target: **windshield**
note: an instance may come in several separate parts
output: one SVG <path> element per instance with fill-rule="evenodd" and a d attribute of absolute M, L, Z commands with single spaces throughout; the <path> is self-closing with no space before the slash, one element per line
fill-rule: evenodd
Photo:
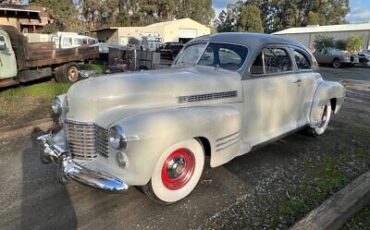
<path fill-rule="evenodd" d="M 211 43 L 207 44 L 203 43 L 201 44 L 197 44 L 191 45 L 187 47 L 183 50 L 174 64 L 175 67 L 185 67 L 197 65 L 212 66 L 229 70 L 236 71 L 241 68 L 247 56 L 248 51 L 246 47 L 239 45 L 219 43 Z"/>

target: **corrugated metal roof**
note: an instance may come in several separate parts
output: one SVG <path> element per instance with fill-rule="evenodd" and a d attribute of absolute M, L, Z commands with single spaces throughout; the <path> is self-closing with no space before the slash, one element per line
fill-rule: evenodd
<path fill-rule="evenodd" d="M 297 27 L 291 28 L 273 33 L 274 34 L 294 34 L 315 33 L 330 32 L 351 31 L 370 31 L 370 23 L 363 23 L 361 24 L 347 24 L 337 25 L 321 26 L 317 26 Z"/>

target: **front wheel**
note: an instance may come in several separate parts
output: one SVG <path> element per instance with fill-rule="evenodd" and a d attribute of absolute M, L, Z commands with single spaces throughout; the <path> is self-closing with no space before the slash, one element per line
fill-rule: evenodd
<path fill-rule="evenodd" d="M 333 59 L 332 66 L 335 68 L 340 68 L 341 66 L 341 61 L 339 59 L 335 59 L 334 61 Z"/>
<path fill-rule="evenodd" d="M 153 172 L 150 183 L 142 187 L 143 192 L 151 199 L 157 202 L 164 204 L 173 203 L 182 199 L 189 195 L 196 186 L 202 174 L 205 159 L 203 147 L 196 139 L 190 139 L 192 140 L 183 141 L 172 146 L 165 151 L 159 158 Z"/>
<path fill-rule="evenodd" d="M 328 126 L 331 116 L 332 111 L 330 102 L 329 102 L 325 105 L 320 107 L 319 110 L 318 114 L 318 118 L 314 127 L 311 127 L 310 126 L 309 131 L 313 136 L 319 136 L 323 134 L 326 130 Z"/>

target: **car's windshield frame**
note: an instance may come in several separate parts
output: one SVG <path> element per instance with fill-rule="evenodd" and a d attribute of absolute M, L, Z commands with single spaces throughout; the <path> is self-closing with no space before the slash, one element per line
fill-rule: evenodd
<path fill-rule="evenodd" d="M 208 41 L 207 42 L 203 41 L 198 41 L 200 42 L 195 42 L 189 45 L 184 46 L 184 47 L 174 61 L 172 67 L 176 68 L 180 68 L 187 67 L 189 66 L 179 66 L 177 65 L 179 60 L 183 54 L 184 51 L 190 47 L 196 45 L 205 45 L 200 53 L 201 53 L 194 63 L 190 66 L 201 66 L 214 68 L 218 68 L 229 71 L 236 72 L 240 72 L 243 68 L 248 58 L 249 52 L 249 48 L 245 45 L 237 43 L 224 42 Z M 199 64 L 200 60 L 203 56 L 205 54 L 206 50 L 211 44 L 231 45 L 239 46 L 242 47 L 246 49 L 246 55 L 239 68 L 235 70 L 224 68 L 218 65 L 216 66 L 212 66 Z"/>

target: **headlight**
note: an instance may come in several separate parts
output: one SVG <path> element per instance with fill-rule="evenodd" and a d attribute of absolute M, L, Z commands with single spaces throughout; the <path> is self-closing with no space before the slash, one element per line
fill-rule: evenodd
<path fill-rule="evenodd" d="M 62 110 L 62 106 L 63 104 L 62 100 L 58 97 L 56 97 L 53 101 L 52 106 L 52 110 L 53 114 L 57 115 L 61 114 Z"/>
<path fill-rule="evenodd" d="M 121 149 L 125 149 L 127 145 L 126 138 L 123 128 L 120 126 L 114 126 L 109 129 L 109 133 L 108 136 L 110 145 L 114 148 L 118 150 Z"/>

